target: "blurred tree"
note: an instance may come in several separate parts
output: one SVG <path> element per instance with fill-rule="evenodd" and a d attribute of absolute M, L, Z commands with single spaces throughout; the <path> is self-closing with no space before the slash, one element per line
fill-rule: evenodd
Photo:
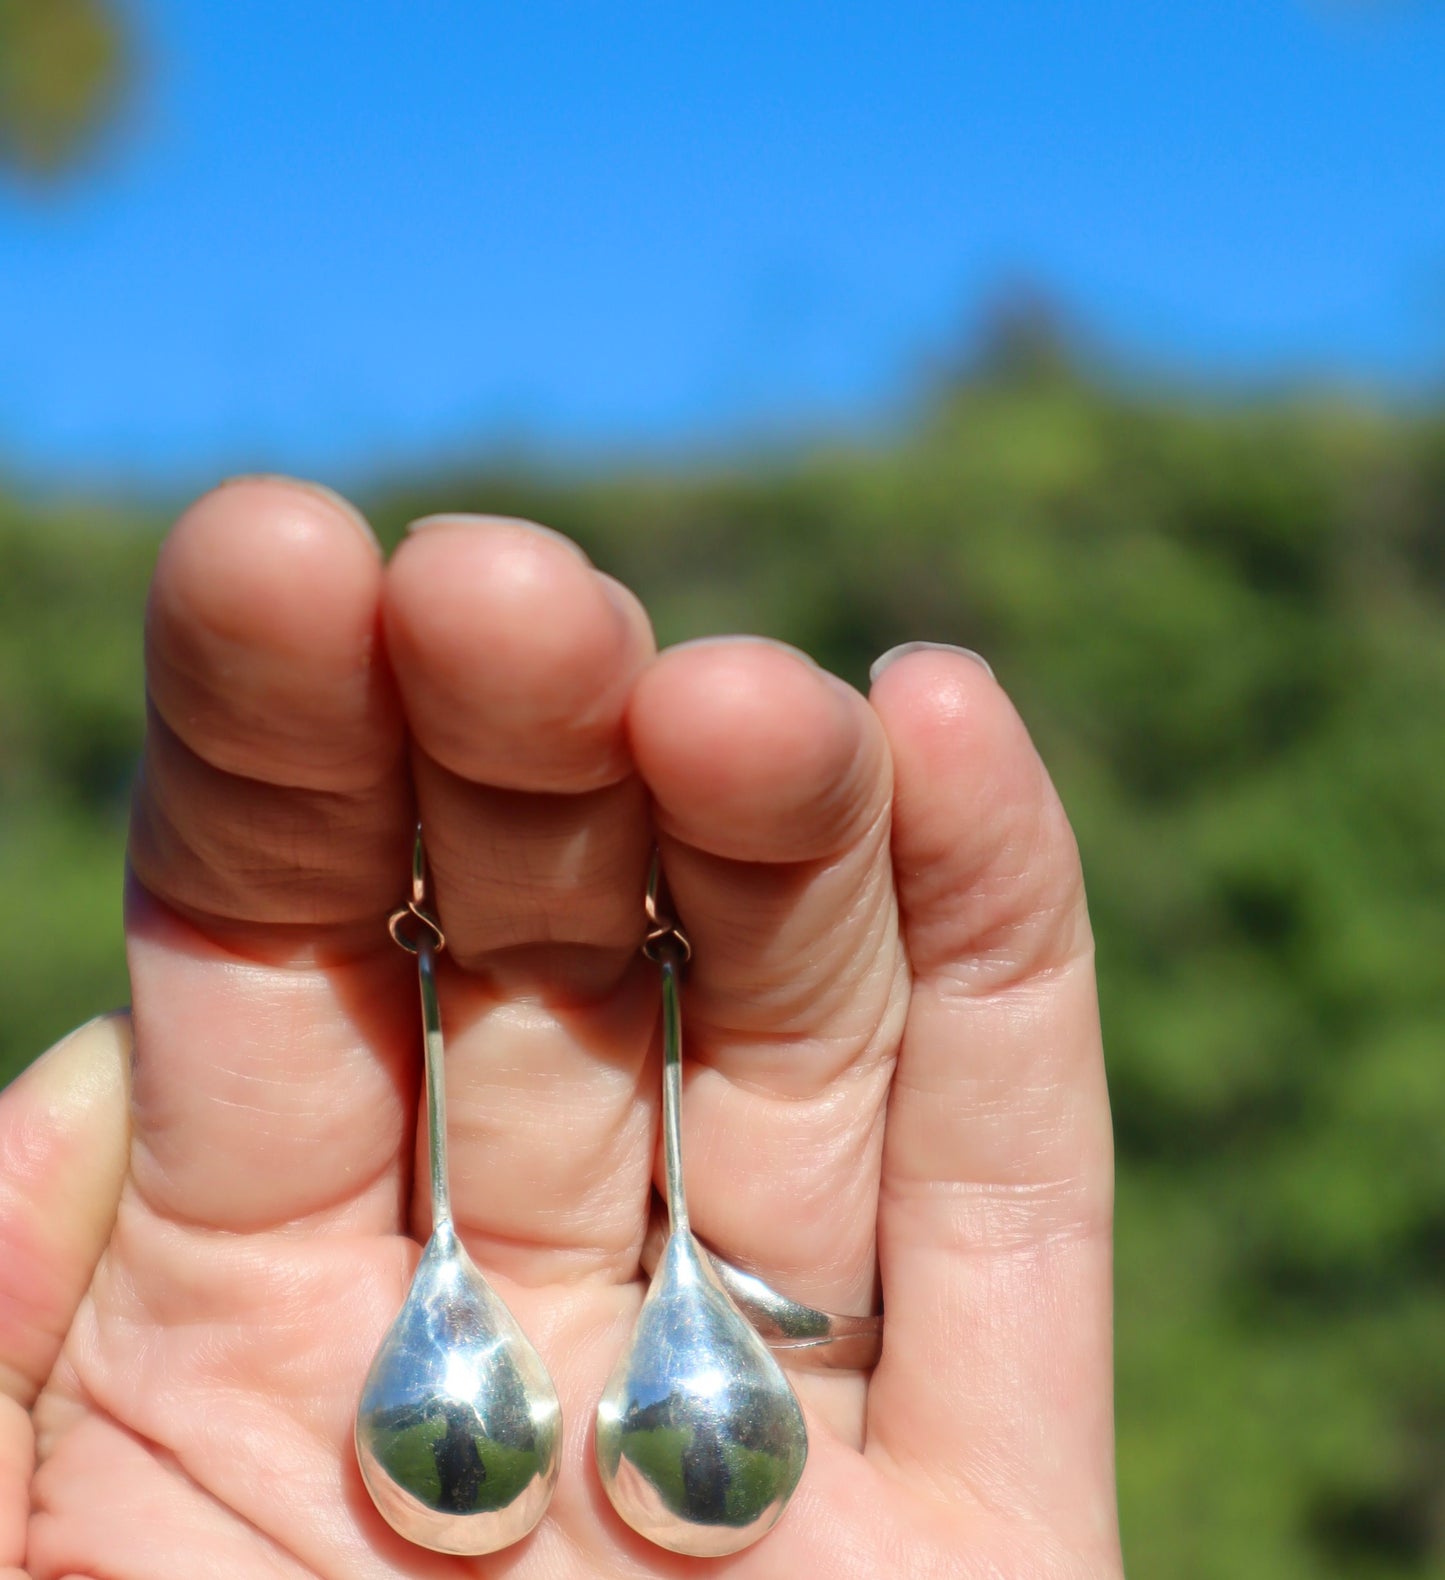
<path fill-rule="evenodd" d="M 126 74 L 125 30 L 116 9 L 105 0 L 0 0 L 0 165 L 31 178 L 51 179 L 75 161 L 91 144 L 118 102 Z"/>
<path fill-rule="evenodd" d="M 1013 384 L 1033 387 L 1072 380 L 1078 375 L 1081 359 L 1081 338 L 1077 326 L 1071 323 L 1063 307 L 1047 289 L 1027 279 L 1019 279 L 997 292 L 983 311 L 977 348 L 964 375 L 977 374 L 992 384 Z"/>

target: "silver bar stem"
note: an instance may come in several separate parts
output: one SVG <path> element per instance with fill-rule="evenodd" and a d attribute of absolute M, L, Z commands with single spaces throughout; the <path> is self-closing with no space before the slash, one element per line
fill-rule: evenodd
<path fill-rule="evenodd" d="M 416 949 L 423 1025 L 427 1123 L 433 1232 L 452 1221 L 448 1174 L 444 1058 L 444 1048 L 435 973 L 435 951 L 431 940 L 423 939 Z"/>
<path fill-rule="evenodd" d="M 680 1126 L 681 1091 L 681 1028 L 679 982 L 679 962 L 672 950 L 661 953 L 663 1056 L 663 1126 L 666 1194 L 670 1226 L 672 1233 L 690 1233 L 690 1227 L 683 1174 Z"/>

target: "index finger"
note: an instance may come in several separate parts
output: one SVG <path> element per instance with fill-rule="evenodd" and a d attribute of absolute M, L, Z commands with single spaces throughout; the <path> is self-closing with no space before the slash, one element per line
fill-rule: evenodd
<path fill-rule="evenodd" d="M 405 961 L 386 938 L 386 914 L 406 893 L 412 817 L 403 725 L 378 636 L 382 559 L 362 520 L 343 503 L 319 489 L 274 479 L 248 479 L 221 487 L 187 510 L 161 550 L 147 612 L 148 731 L 132 821 L 128 926 L 135 1032 L 133 1179 L 146 1204 L 165 1217 L 235 1230 L 268 1227 L 363 1204 L 371 1227 L 398 1227 L 400 1173 L 415 1078 L 405 1071 L 412 1027 Z"/>

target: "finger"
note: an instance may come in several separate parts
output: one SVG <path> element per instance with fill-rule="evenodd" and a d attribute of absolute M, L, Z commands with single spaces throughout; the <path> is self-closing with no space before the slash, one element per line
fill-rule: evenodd
<path fill-rule="evenodd" d="M 387 640 L 414 741 L 414 771 L 432 875 L 452 969 L 443 986 L 447 1025 L 453 1207 L 465 1238 L 483 1261 L 525 1281 L 577 1276 L 633 1277 L 647 1183 L 654 1104 L 637 1089 L 653 1009 L 635 967 L 650 838 L 645 795 L 633 772 L 622 722 L 627 698 L 653 644 L 637 602 L 595 571 L 571 544 L 550 531 L 510 520 L 458 517 L 435 520 L 412 532 L 389 567 L 385 600 Z M 425 1226 L 425 1192 L 418 1192 L 418 1228 Z"/>
<path fill-rule="evenodd" d="M 599 987 L 611 986 L 632 956 L 640 931 L 637 897 L 648 846 L 644 799 L 632 769 L 622 722 L 628 693 L 652 651 L 651 631 L 636 600 L 594 570 L 567 539 L 531 524 L 490 518 L 447 517 L 413 530 L 388 569 L 386 637 L 417 749 L 415 770 L 434 883 L 453 958 L 470 969 L 524 975 L 533 966 L 557 990 L 589 985 L 585 955 L 602 955 L 591 975 Z"/>
<path fill-rule="evenodd" d="M 91 1021 L 62 1040 L 26 1070 L 0 1096 L 0 1391 L 27 1410 L 49 1374 L 112 1226 L 127 1158 L 130 1017 L 118 1012 Z"/>
<path fill-rule="evenodd" d="M 143 884 L 167 905 L 200 922 L 279 949 L 293 930 L 309 948 L 312 929 L 368 926 L 398 893 L 396 836 L 403 742 L 401 719 L 376 631 L 381 574 L 380 554 L 361 519 L 333 495 L 281 479 L 240 479 L 206 495 L 184 514 L 161 547 L 146 614 L 146 679 L 151 718 L 131 834 L 130 863 Z"/>
<path fill-rule="evenodd" d="M 893 852 L 904 931 L 914 977 L 913 996 L 891 1100 L 879 1213 L 887 1320 L 884 1352 L 869 1395 L 869 1451 L 888 1459 L 911 1483 L 969 1489 L 986 1504 L 1069 1518 L 1082 1541 L 1113 1542 L 1110 1294 L 1111 1142 L 1092 970 L 1092 948 L 1075 843 L 1050 781 L 1008 699 L 982 666 L 959 654 L 935 651 L 905 655 L 880 674 L 872 699 L 890 739 L 895 772 Z"/>
<path fill-rule="evenodd" d="M 57 1044 L 0 1094 L 0 1570 L 24 1561 L 34 1437 L 29 1411 L 52 1369 L 111 1230 L 125 1172 L 128 1135 L 128 1071 L 130 1036 L 128 1016 L 119 1013 L 92 1021 Z"/>
<path fill-rule="evenodd" d="M 874 1235 L 883 1115 L 907 986 L 896 933 L 888 842 L 890 767 L 882 729 L 862 697 L 788 648 L 747 639 L 691 644 L 664 653 L 637 685 L 630 716 L 633 752 L 654 799 L 664 867 L 675 907 L 694 947 L 683 999 L 686 1087 L 683 1115 L 691 1214 L 702 1237 L 793 1297 L 835 1310 L 869 1310 L 875 1282 Z"/>
<path fill-rule="evenodd" d="M 361 1209 L 370 1223 L 396 1222 L 402 1141 L 412 1108 L 412 1019 L 402 997 L 403 961 L 385 937 L 385 915 L 405 890 L 411 810 L 401 717 L 379 639 L 380 554 L 357 516 L 329 494 L 279 480 L 253 478 L 222 487 L 190 507 L 158 556 L 147 615 L 149 726 L 132 821 L 128 923 L 136 1034 L 134 1174 L 144 1199 L 165 1215 L 236 1230 Z"/>

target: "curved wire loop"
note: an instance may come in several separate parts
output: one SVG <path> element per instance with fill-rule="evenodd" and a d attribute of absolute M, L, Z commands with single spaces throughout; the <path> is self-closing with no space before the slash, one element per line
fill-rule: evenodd
<path fill-rule="evenodd" d="M 417 955 L 425 945 L 435 954 L 442 952 L 446 945 L 445 935 L 436 916 L 427 903 L 427 871 L 421 824 L 416 825 L 412 864 L 412 893 L 408 902 L 391 913 L 388 919 L 388 930 L 394 942 L 411 954 Z"/>
<path fill-rule="evenodd" d="M 680 967 L 688 963 L 693 955 L 689 939 L 671 910 L 661 870 L 660 855 L 654 850 L 650 866 L 644 903 L 648 926 L 642 946 L 642 953 L 649 959 L 660 964 L 668 961 Z"/>

